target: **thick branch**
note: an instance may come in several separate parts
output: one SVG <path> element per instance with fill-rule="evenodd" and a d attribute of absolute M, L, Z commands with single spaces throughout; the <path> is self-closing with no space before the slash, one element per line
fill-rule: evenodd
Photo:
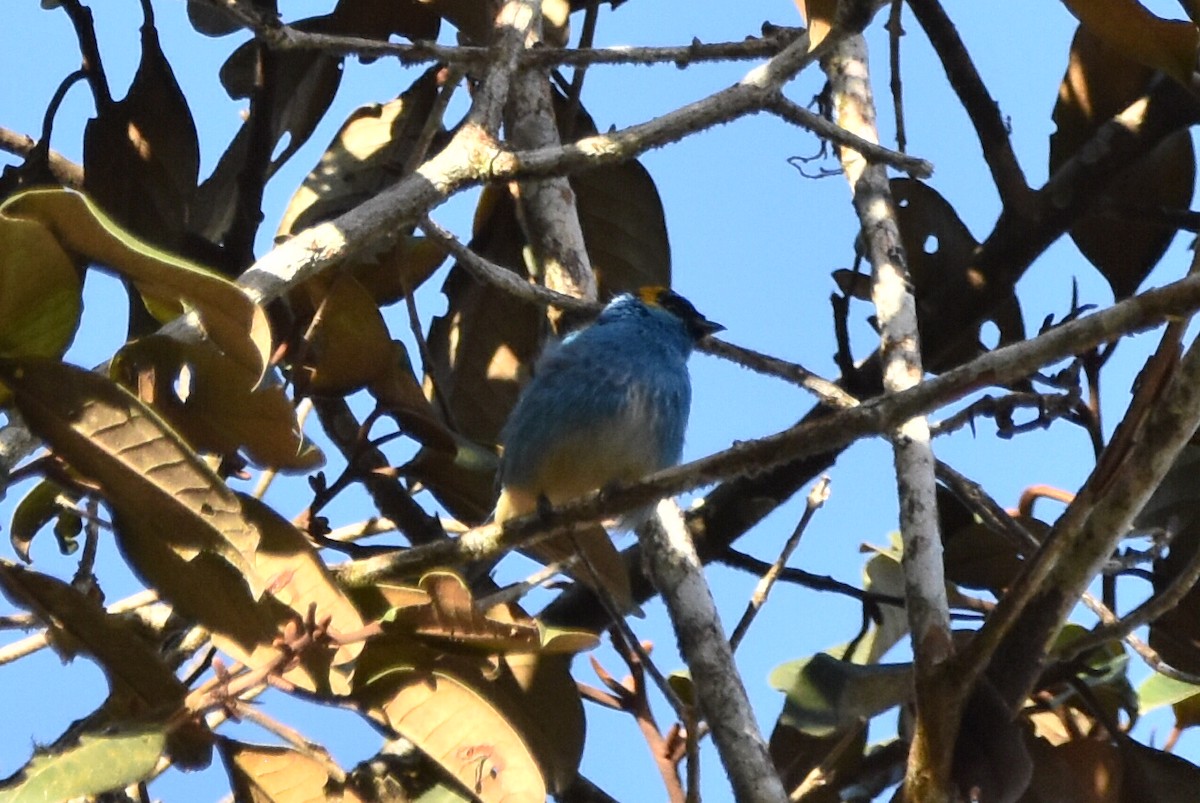
<path fill-rule="evenodd" d="M 928 422 L 922 415 L 905 421 L 888 435 L 892 442 L 898 487 L 907 613 L 912 636 L 916 682 L 916 721 L 905 786 L 907 801 L 951 801 L 950 765 L 960 712 L 941 692 L 937 669 L 951 654 L 950 622 L 938 522 L 934 475 L 935 462 Z M 840 152 L 844 172 L 851 185 L 867 254 L 872 266 L 872 295 L 881 332 L 880 353 L 885 394 L 900 392 L 919 385 L 923 374 L 915 301 L 886 172 L 881 165 L 869 165 L 858 152 L 843 148 Z M 867 139 L 878 141 L 865 40 L 859 35 L 845 38 L 822 63 L 829 78 L 831 98 L 839 124 Z"/>
<path fill-rule="evenodd" d="M 905 391 L 872 399 L 854 407 L 830 412 L 765 438 L 739 443 L 708 457 L 656 473 L 635 484 L 616 486 L 541 513 L 510 520 L 502 529 L 493 523 L 472 530 L 453 541 L 375 557 L 341 568 L 344 579 L 355 584 L 371 584 L 391 574 L 491 557 L 535 540 L 583 531 L 587 524 L 633 510 L 698 487 L 734 477 L 756 474 L 800 460 L 834 453 L 863 436 L 887 434 L 907 420 L 957 400 L 983 386 L 1007 383 L 1026 376 L 1047 364 L 1087 350 L 1116 337 L 1139 331 L 1200 308 L 1200 276 L 1193 276 L 1134 297 L 1023 342 L 992 351 L 963 366 Z"/>
<path fill-rule="evenodd" d="M 760 732 L 703 572 L 703 567 L 678 508 L 672 500 L 664 500 L 658 506 L 658 516 L 639 531 L 639 539 L 645 546 L 654 583 L 662 595 L 679 641 L 680 651 L 689 669 L 696 688 L 696 698 L 731 782 L 735 798 L 740 801 L 787 801 L 787 795 L 771 760 L 766 743 Z"/>
<path fill-rule="evenodd" d="M 590 300 L 597 299 L 597 286 L 584 241 L 573 189 L 565 176 L 551 176 L 543 178 L 528 179 L 518 182 L 518 206 L 525 232 L 540 270 L 542 284 L 565 295 Z M 505 127 L 512 146 L 521 150 L 561 146 L 548 79 L 542 69 L 526 68 L 517 71 L 506 109 Z M 535 14 L 540 35 L 540 4 L 529 3 L 530 13 Z"/>

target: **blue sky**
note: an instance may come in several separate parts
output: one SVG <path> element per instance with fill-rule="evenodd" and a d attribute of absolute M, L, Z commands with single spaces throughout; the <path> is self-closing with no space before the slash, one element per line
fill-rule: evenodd
<path fill-rule="evenodd" d="M 662 194 L 671 239 L 675 287 L 709 317 L 726 325 L 728 339 L 834 376 L 829 273 L 852 265 L 856 223 L 844 178 L 804 179 L 786 159 L 816 153 L 816 138 L 766 115 L 721 126 L 642 158 Z M 1015 150 L 1034 186 L 1045 180 L 1050 118 L 1075 22 L 1061 5 L 1027 0 L 987 4 L 949 0 L 946 4 L 994 97 L 1011 121 Z M 906 14 L 903 65 L 909 150 L 936 163 L 932 185 L 954 205 L 977 239 L 986 235 L 1000 207 L 975 137 L 915 22 Z M 809 528 L 792 564 L 857 583 L 865 559 L 859 543 L 885 544 L 897 521 L 890 448 L 878 440 L 855 444 L 831 471 L 832 497 Z M 66 667 L 46 652 L 0 669 L 0 704 L 8 726 L 0 730 L 0 778 L 21 766 L 33 742 L 49 741 L 103 699 L 103 676 L 84 659 Z M 803 391 L 700 354 L 693 359 L 694 404 L 685 460 L 792 425 L 813 403 Z M 1090 468 L 1090 447 L 1082 430 L 1065 426 L 1001 442 L 985 421 L 974 436 L 968 429 L 936 442 L 938 456 L 984 485 L 1002 505 L 1014 505 L 1022 487 L 1041 483 L 1076 489 Z M 738 661 L 764 730 L 769 732 L 783 700 L 765 681 L 774 665 L 848 640 L 859 624 L 858 606 L 841 598 L 780 586 L 739 650 Z M 0 49 L 0 125 L 35 135 L 46 102 L 63 76 L 79 66 L 74 37 L 64 12 L 42 10 L 36 0 L 16 0 L 7 7 L 6 47 Z M 634 0 L 601 15 L 596 44 L 667 44 L 734 39 L 757 33 L 763 21 L 796 26 L 800 19 L 790 1 L 719 3 L 714 0 Z M 729 85 L 749 70 L 749 63 L 691 67 L 593 67 L 586 78 L 585 105 L 601 129 L 640 122 Z M 183 0 L 154 2 L 163 48 L 190 103 L 200 132 L 204 176 L 239 126 L 239 105 L 226 98 L 215 71 L 244 34 L 217 40 L 200 37 L 187 25 Z M 420 74 L 384 60 L 366 66 L 350 61 L 334 107 L 310 142 L 268 186 L 261 255 L 289 198 L 348 113 L 362 103 L 389 100 Z M 583 771 L 620 800 L 657 799 L 661 784 L 631 719 L 588 707 L 589 736 Z M 1110 304 L 1109 288 L 1066 240 L 1044 254 L 1019 287 L 1027 329 L 1067 309 L 1074 280 L 1084 303 Z M 137 65 L 138 0 L 93 2 L 102 54 L 115 95 L 121 96 Z M 125 306 L 110 282 L 90 279 L 82 333 L 68 358 L 88 366 L 108 357 L 123 340 Z M 313 739 L 337 734 L 329 745 L 344 766 L 371 755 L 376 737 L 347 714 L 292 704 L 275 712 Z M 1127 402 L 1130 381 L 1157 338 L 1144 335 L 1123 346 L 1105 378 L 1104 400 L 1110 432 Z M 161 800 L 216 800 L 224 789 L 222 771 L 215 767 L 196 777 L 170 772 L 151 787 Z M 80 159 L 82 127 L 93 112 L 85 88 L 78 84 L 59 113 L 53 145 L 69 158 Z M 740 549 L 771 560 L 804 507 L 802 493 L 739 543 Z M 715 566 L 709 573 L 727 627 L 739 617 L 756 578 Z M 657 645 L 654 655 L 667 672 L 681 667 L 661 604 L 651 603 L 634 630 Z M 893 143 L 885 42 L 877 23 L 869 36 L 884 142 Z M 110 601 L 137 588 L 109 541 L 102 545 L 99 574 Z M 433 212 L 434 218 L 466 238 L 475 195 L 468 192 Z M 1180 236 L 1147 284 L 1181 278 L 1190 260 Z M 48 539 L 34 544 L 35 567 L 65 577 L 73 570 Z M 704 799 L 728 800 L 727 785 L 713 752 L 705 751 Z M 267 500 L 291 516 L 308 501 L 303 482 L 274 489 Z M 335 526 L 368 516 L 363 497 L 354 496 L 328 510 Z M 814 67 L 789 86 L 789 97 L 806 104 L 824 81 Z M 439 273 L 417 296 L 425 320 L 443 310 Z M 854 339 L 860 357 L 870 351 L 874 338 L 859 307 Z M 285 3 L 284 14 L 318 14 L 333 3 Z M 17 487 L 0 502 L 0 527 L 27 488 Z M 390 316 L 394 338 L 410 339 L 401 309 Z M 604 649 L 597 654 L 610 671 L 622 675 L 619 659 Z M 1159 744 L 1170 722 L 1160 715 L 1138 729 L 1157 728 Z M 1194 757 L 1200 750 L 1196 737 L 1185 734 L 1179 750 Z M 248 739 L 266 739 L 261 731 L 243 725 L 231 732 Z M 576 677 L 596 682 L 582 659 Z M 1146 671 L 1135 661 L 1131 672 L 1140 679 Z M 532 565 L 511 567 L 514 578 Z"/>

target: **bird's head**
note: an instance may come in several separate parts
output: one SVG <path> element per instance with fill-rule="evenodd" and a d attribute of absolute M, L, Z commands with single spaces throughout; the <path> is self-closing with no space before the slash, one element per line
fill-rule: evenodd
<path fill-rule="evenodd" d="M 638 290 L 637 297 L 647 306 L 664 310 L 682 321 L 693 340 L 697 342 L 708 336 L 724 330 L 724 326 L 706 318 L 687 300 L 670 289 L 662 286 L 647 286 Z"/>

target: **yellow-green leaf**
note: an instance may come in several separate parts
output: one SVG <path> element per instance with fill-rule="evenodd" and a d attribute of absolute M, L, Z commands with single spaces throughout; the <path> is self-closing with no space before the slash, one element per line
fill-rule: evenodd
<path fill-rule="evenodd" d="M 82 307 L 80 278 L 73 261 L 60 245 L 55 236 L 38 221 L 11 216 L 5 207 L 0 207 L 0 356 L 33 356 L 56 357 L 65 352 L 78 326 Z M 0 389 L 0 403 L 7 399 L 7 394 Z"/>
<path fill-rule="evenodd" d="M 75 799 L 121 788 L 149 777 L 166 745 L 166 734 L 162 727 L 148 727 L 107 734 L 82 736 L 75 746 L 55 754 L 38 754 L 25 766 L 11 784 L 0 789 L 0 803 L 40 803 Z"/>
<path fill-rule="evenodd" d="M 106 266 L 133 282 L 153 312 L 165 321 L 188 309 L 195 309 L 204 330 L 212 341 L 231 358 L 259 377 L 265 372 L 271 346 L 270 330 L 264 311 L 238 286 L 213 271 L 158 249 L 140 240 L 118 225 L 82 193 L 64 188 L 28 190 L 10 198 L 0 207 L 0 214 L 38 222 L 50 231 L 62 249 Z"/>

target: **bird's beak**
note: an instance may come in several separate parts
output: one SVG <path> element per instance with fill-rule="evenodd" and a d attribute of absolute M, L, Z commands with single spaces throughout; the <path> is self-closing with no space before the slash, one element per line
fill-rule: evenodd
<path fill-rule="evenodd" d="M 725 331 L 726 327 L 720 324 L 702 317 L 699 317 L 690 323 L 695 339 L 698 341 L 704 338 L 722 331 Z"/>

